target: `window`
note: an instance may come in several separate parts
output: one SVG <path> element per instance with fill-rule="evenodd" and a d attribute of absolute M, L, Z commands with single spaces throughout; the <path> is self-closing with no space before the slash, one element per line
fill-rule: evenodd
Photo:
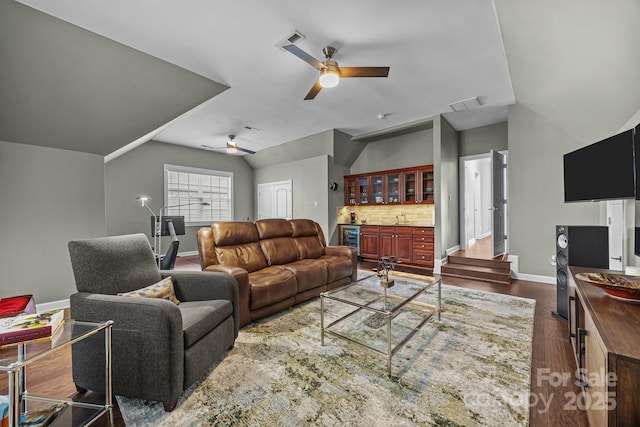
<path fill-rule="evenodd" d="M 233 221 L 233 172 L 227 172 L 172 165 L 165 165 L 164 182 L 165 206 L 162 216 L 179 215 L 184 216 L 186 225 L 209 225 L 215 221 Z"/>

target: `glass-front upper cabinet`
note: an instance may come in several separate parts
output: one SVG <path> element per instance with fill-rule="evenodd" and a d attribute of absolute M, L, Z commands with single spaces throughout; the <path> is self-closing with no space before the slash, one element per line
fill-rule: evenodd
<path fill-rule="evenodd" d="M 345 205 L 357 205 L 357 197 L 358 193 L 357 188 L 357 182 L 356 178 L 345 178 L 344 186 L 345 190 Z"/>
<path fill-rule="evenodd" d="M 372 202 L 376 204 L 385 204 L 384 189 L 384 175 L 371 175 L 371 186 Z"/>
<path fill-rule="evenodd" d="M 386 203 L 391 204 L 402 203 L 400 190 L 401 186 L 401 173 L 394 173 L 385 175 L 386 179 Z"/>
<path fill-rule="evenodd" d="M 418 203 L 416 198 L 417 188 L 417 181 L 416 179 L 417 171 L 413 171 L 409 172 L 404 172 L 404 180 L 403 185 L 404 189 L 403 200 L 404 203 Z"/>
<path fill-rule="evenodd" d="M 423 170 L 419 172 L 421 176 L 421 202 L 426 203 L 433 203 L 434 199 L 434 176 L 432 168 L 431 170 Z"/>
<path fill-rule="evenodd" d="M 369 185 L 371 177 L 359 177 L 358 180 L 358 185 L 359 193 L 358 204 L 370 204 L 370 190 Z"/>
<path fill-rule="evenodd" d="M 433 165 L 424 165 L 409 168 L 393 169 L 368 173 L 349 175 L 344 177 L 344 197 L 345 205 L 376 205 L 399 204 L 419 204 L 423 203 L 434 204 L 434 180 Z"/>

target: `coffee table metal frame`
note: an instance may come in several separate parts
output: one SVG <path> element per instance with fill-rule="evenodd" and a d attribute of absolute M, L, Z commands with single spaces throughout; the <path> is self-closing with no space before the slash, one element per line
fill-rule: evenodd
<path fill-rule="evenodd" d="M 112 387 L 111 368 L 112 364 L 111 351 L 111 333 L 113 321 L 99 323 L 65 320 L 61 326 L 62 330 L 60 340 L 51 347 L 38 350 L 31 354 L 27 351 L 28 341 L 16 344 L 16 355 L 6 359 L 2 359 L 2 355 L 0 351 L 0 372 L 7 372 L 8 376 L 9 412 L 8 425 L 12 427 L 18 427 L 21 413 L 26 410 L 26 404 L 27 400 L 53 403 L 51 404 L 66 403 L 70 406 L 74 406 L 97 410 L 84 425 L 90 425 L 104 414 L 108 412 L 110 425 L 114 425 L 112 394 Z M 105 405 L 80 402 L 67 399 L 52 398 L 29 393 L 26 389 L 26 367 L 34 362 L 45 358 L 54 352 L 83 340 L 100 332 L 104 330 L 105 342 Z M 75 326 L 79 327 L 74 331 Z"/>
<path fill-rule="evenodd" d="M 325 334 L 346 340 L 374 352 L 387 358 L 387 370 L 390 378 L 392 374 L 392 358 L 424 325 L 430 319 L 436 314 L 441 320 L 441 279 L 433 278 L 433 280 L 425 281 L 423 286 L 410 296 L 406 297 L 395 295 L 387 295 L 387 289 L 382 287 L 383 291 L 378 297 L 363 304 L 338 297 L 335 294 L 351 287 L 360 286 L 361 282 L 377 275 L 373 274 L 347 285 L 320 294 L 321 312 L 321 344 L 325 346 Z M 375 348 L 365 343 L 331 330 L 329 328 L 349 318 L 364 309 L 382 315 L 386 320 L 386 352 Z M 392 321 L 402 309 L 409 304 L 420 306 L 425 312 L 425 318 L 407 334 L 398 344 L 393 347 L 391 329 Z M 325 299 L 335 301 L 355 307 L 354 310 L 325 326 Z M 415 299 L 430 289 L 437 284 L 437 306 L 435 306 Z M 400 300 L 400 302 L 391 309 L 379 309 L 371 306 L 382 299 L 386 308 L 388 298 Z M 403 286 L 401 276 L 394 276 L 397 282 L 395 286 Z"/>

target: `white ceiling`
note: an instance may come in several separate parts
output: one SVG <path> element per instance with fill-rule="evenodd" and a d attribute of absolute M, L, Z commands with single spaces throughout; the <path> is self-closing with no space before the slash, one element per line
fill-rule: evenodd
<path fill-rule="evenodd" d="M 507 120 L 507 105 L 516 102 L 493 0 L 409 0 L 393 2 L 377 0 L 307 2 L 290 0 L 195 0 L 179 2 L 167 0 L 55 0 L 19 0 L 24 4 L 229 86 L 227 90 L 175 121 L 155 136 L 155 140 L 194 147 L 205 145 L 223 147 L 229 134 L 236 134 L 238 145 L 258 150 L 334 128 L 354 136 L 443 113 L 458 131 Z M 307 37 L 296 45 L 318 59 L 324 46 L 330 45 L 339 49 L 334 58 L 341 66 L 390 66 L 389 78 L 363 78 L 342 80 L 337 88 L 322 90 L 314 100 L 302 100 L 317 78 L 317 71 L 297 57 L 276 47 L 277 43 L 291 34 L 296 29 Z M 482 105 L 474 110 L 452 113 L 448 104 L 475 96 L 479 98 Z M 260 131 L 246 130 L 247 125 Z"/>

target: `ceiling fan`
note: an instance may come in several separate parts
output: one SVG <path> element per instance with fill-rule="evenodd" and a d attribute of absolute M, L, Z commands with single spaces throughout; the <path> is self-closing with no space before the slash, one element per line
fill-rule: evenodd
<path fill-rule="evenodd" d="M 322 49 L 325 60 L 321 62 L 293 44 L 289 44 L 281 47 L 301 59 L 320 71 L 319 78 L 304 99 L 307 100 L 314 99 L 322 88 L 335 87 L 339 82 L 339 78 L 364 77 L 387 77 L 389 72 L 390 67 L 339 67 L 337 62 L 332 59 L 337 51 L 334 47 L 328 46 Z"/>
<path fill-rule="evenodd" d="M 213 147 L 206 145 L 202 145 L 202 149 L 203 148 L 207 150 L 219 151 L 225 149 L 228 154 L 235 154 L 239 152 L 242 152 L 250 154 L 255 154 L 256 152 L 252 150 L 238 146 L 234 141 L 236 135 L 228 135 L 228 142 L 226 143 L 226 147 Z"/>

